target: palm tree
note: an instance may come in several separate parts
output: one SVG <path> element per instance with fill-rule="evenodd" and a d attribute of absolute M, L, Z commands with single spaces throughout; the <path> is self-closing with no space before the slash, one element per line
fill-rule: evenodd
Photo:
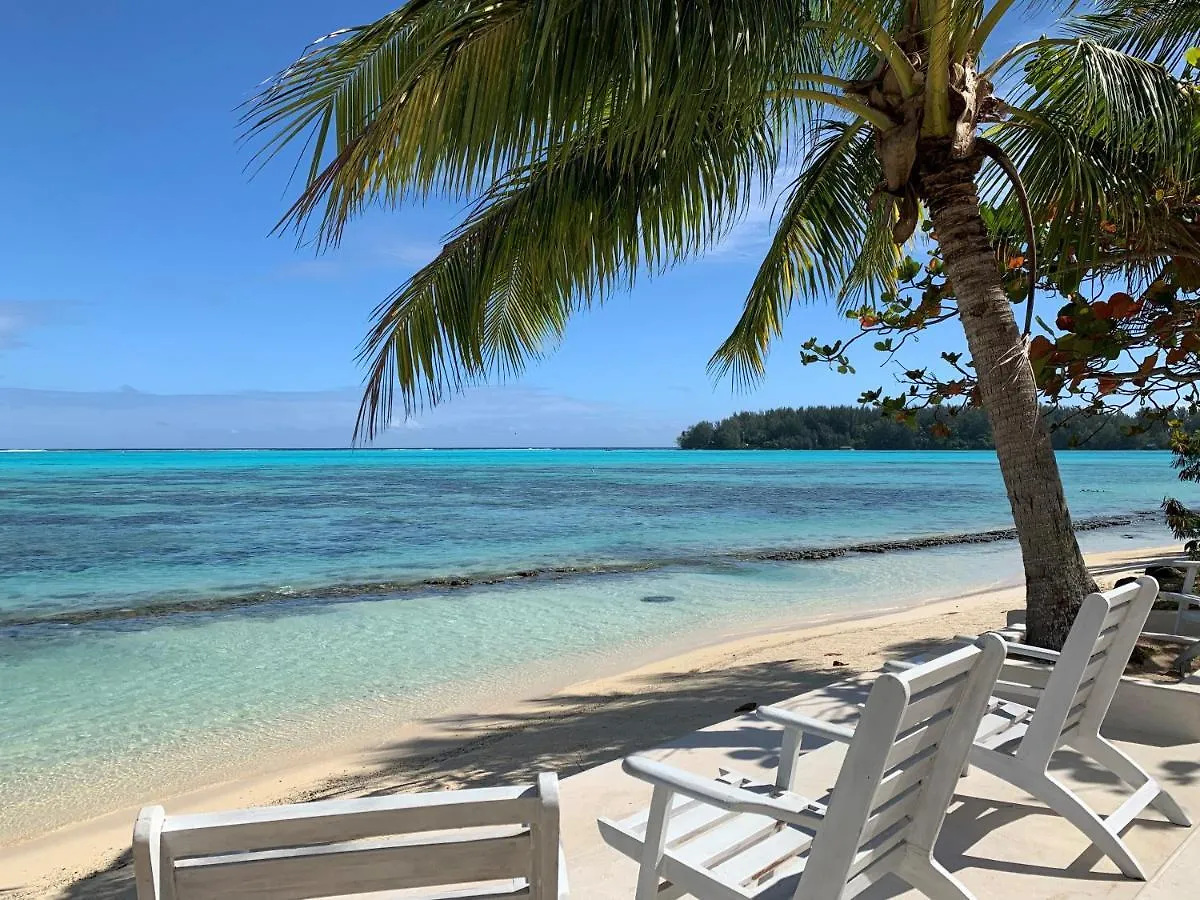
<path fill-rule="evenodd" d="M 1009 0 L 824 0 L 412 0 L 374 23 L 333 33 L 268 83 L 250 104 L 244 123 L 264 159 L 303 139 L 306 185 L 280 226 L 312 231 L 318 249 L 338 243 L 348 222 L 372 202 L 392 207 L 434 194 L 471 199 L 474 205 L 438 255 L 378 307 L 361 355 L 370 368 L 355 437 L 370 439 L 389 422 L 397 389 L 406 414 L 489 377 L 514 374 L 558 339 L 571 315 L 711 247 L 797 163 L 800 173 L 782 190 L 778 228 L 733 331 L 709 363 L 714 373 L 749 382 L 761 376 L 768 349 L 793 302 L 835 295 L 840 302 L 867 302 L 894 287 L 895 264 L 923 214 L 929 218 L 957 297 L 1019 534 L 1027 581 L 1030 640 L 1051 647 L 1063 639 L 1080 598 L 1093 587 L 1075 538 L 1024 347 L 979 205 L 980 191 L 1003 209 L 1016 209 L 1021 196 L 1003 173 L 1023 178 L 1034 217 L 1050 224 L 1045 240 L 1082 256 L 1095 225 L 1155 222 L 1145 165 L 1160 173 L 1194 168 L 1195 103 L 1169 74 L 1197 32 L 1197 0 L 1112 0 L 1095 16 L 1074 21 L 1058 38 L 1040 38 L 985 57 L 985 44 L 1015 4 Z"/>

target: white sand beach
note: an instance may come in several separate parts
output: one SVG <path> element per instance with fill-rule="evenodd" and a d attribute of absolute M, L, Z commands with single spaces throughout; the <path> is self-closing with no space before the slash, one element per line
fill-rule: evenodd
<path fill-rule="evenodd" d="M 542 672 L 537 679 L 494 691 L 469 705 L 396 727 L 386 743 L 353 744 L 279 761 L 269 773 L 257 771 L 178 796 L 159 798 L 174 813 L 322 798 L 464 786 L 525 779 L 537 771 L 552 770 L 567 777 L 728 718 L 746 704 L 775 702 L 878 668 L 887 659 L 907 655 L 959 633 L 974 633 L 1003 624 L 1006 612 L 1021 607 L 1021 590 L 1013 586 L 894 609 L 866 618 L 768 622 L 758 630 L 704 635 L 688 643 L 667 643 L 641 658 L 598 661 L 592 671 L 562 671 L 555 683 Z M 0 848 L 0 892 L 9 897 L 132 897 L 132 880 L 127 849 L 137 806 L 129 806 Z M 1146 547 L 1090 556 L 1089 563 L 1099 572 L 1127 564 L 1171 556 L 1179 547 Z"/>

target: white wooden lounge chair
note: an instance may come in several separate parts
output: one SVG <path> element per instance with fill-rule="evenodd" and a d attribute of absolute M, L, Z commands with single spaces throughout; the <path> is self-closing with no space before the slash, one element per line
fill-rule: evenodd
<path fill-rule="evenodd" d="M 1176 613 L 1171 633 L 1143 632 L 1145 636 L 1165 642 L 1179 644 L 1184 648 L 1171 666 L 1182 675 L 1186 673 L 1190 662 L 1200 656 L 1200 639 L 1187 635 L 1187 627 L 1192 624 L 1200 623 L 1200 596 L 1196 592 L 1197 575 L 1200 570 L 1200 560 L 1177 559 L 1166 561 L 1160 564 L 1185 570 L 1184 581 L 1179 592 L 1159 590 L 1156 599 L 1175 603 Z M 1008 639 L 1018 642 L 1024 641 L 1025 626 L 1022 621 L 997 631 Z"/>
<path fill-rule="evenodd" d="M 1017 643 L 1008 643 L 1008 658 L 997 684 L 997 691 L 1007 697 L 1028 697 L 1033 706 L 1009 700 L 994 699 L 977 735 L 969 762 L 1031 794 L 1076 826 L 1130 878 L 1145 880 L 1145 873 L 1119 835 L 1148 806 L 1154 806 L 1172 823 L 1186 827 L 1192 822 L 1170 794 L 1138 764 L 1099 733 L 1128 660 L 1159 591 L 1156 580 L 1145 576 L 1114 590 L 1086 597 L 1060 653 Z M 1134 790 L 1116 811 L 1103 818 L 1047 771 L 1052 755 L 1066 745 L 1101 765 Z"/>
<path fill-rule="evenodd" d="M 635 755 L 624 760 L 625 771 L 655 786 L 649 810 L 619 823 L 600 818 L 599 829 L 610 846 L 641 862 L 635 900 L 691 895 L 702 900 L 790 899 L 827 900 L 854 897 L 885 874 L 895 873 L 931 898 L 971 898 L 971 894 L 932 857 L 932 851 L 980 719 L 1005 656 L 1004 641 L 990 634 L 977 646 L 967 647 L 903 673 L 881 675 L 873 686 L 859 725 L 854 731 L 804 718 L 804 729 L 832 735 L 850 744 L 833 791 L 824 802 L 816 802 L 774 785 L 757 784 L 735 775 L 714 782 Z"/>
<path fill-rule="evenodd" d="M 1173 663 L 1173 668 L 1182 674 L 1188 671 L 1190 663 L 1200 655 L 1200 640 L 1185 635 L 1188 624 L 1200 623 L 1200 596 L 1196 592 L 1197 573 L 1200 569 L 1200 560 L 1172 560 L 1168 565 L 1185 570 L 1185 577 L 1180 592 L 1159 591 L 1158 599 L 1176 602 L 1176 614 L 1173 633 L 1185 647 Z"/>
<path fill-rule="evenodd" d="M 555 774 L 541 774 L 533 785 L 316 802 L 193 815 L 167 816 L 161 806 L 144 807 L 135 825 L 133 847 L 138 900 L 302 900 L 389 891 L 408 900 L 498 900 L 558 900 L 568 895 L 559 842 L 558 786 Z"/>
<path fill-rule="evenodd" d="M 1172 561 L 1166 565 L 1185 570 L 1184 581 L 1179 592 L 1159 591 L 1158 599 L 1177 601 L 1174 634 L 1183 635 L 1186 624 L 1200 621 L 1200 597 L 1196 591 L 1197 574 L 1200 570 L 1200 560 L 1191 560 L 1181 559 Z"/>
<path fill-rule="evenodd" d="M 1127 755 L 1099 733 L 1131 653 L 1158 594 L 1157 581 L 1145 576 L 1107 593 L 1094 593 L 1086 597 L 1060 653 L 1022 644 L 1009 644 L 1010 664 L 1005 666 L 997 689 L 1014 695 L 1027 694 L 1036 702 L 1033 707 L 1013 702 L 996 702 L 983 723 L 970 759 L 971 763 L 1027 791 L 1074 824 L 1129 877 L 1144 880 L 1146 875 L 1119 835 L 1148 806 L 1154 806 L 1174 824 L 1188 827 L 1190 819 L 1166 790 Z M 1103 818 L 1047 771 L 1053 753 L 1067 745 L 1103 766 L 1133 789 L 1133 793 L 1115 812 Z M 1048 675 L 1038 662 L 1054 665 Z"/>

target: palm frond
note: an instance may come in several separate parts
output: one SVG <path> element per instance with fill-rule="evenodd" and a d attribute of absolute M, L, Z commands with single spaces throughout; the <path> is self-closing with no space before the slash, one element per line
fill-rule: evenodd
<path fill-rule="evenodd" d="M 1166 254 L 1196 243 L 1160 198 L 1174 186 L 1194 185 L 1200 176 L 1200 155 L 1194 151 L 1200 136 L 1200 100 L 1160 66 L 1088 40 L 1078 40 L 1043 48 L 1026 64 L 1026 88 L 1011 120 L 998 129 L 997 142 L 1015 159 L 1027 185 L 1036 219 L 1047 223 L 1044 238 L 1045 257 L 1076 268 L 1104 256 L 1105 232 L 1140 236 L 1145 245 Z M 1134 253 L 1128 257 L 1133 268 L 1151 267 L 1154 261 Z"/>
<path fill-rule="evenodd" d="M 759 269 L 735 329 L 710 360 L 709 369 L 717 378 L 732 374 L 736 383 L 750 384 L 763 374 L 770 341 L 781 333 L 784 320 L 797 295 L 812 299 L 823 293 L 838 293 L 854 268 L 868 231 L 867 199 L 881 178 L 871 131 L 861 123 L 825 122 L 825 134 L 806 161 L 806 166 L 791 187 L 772 243 Z M 876 273 L 864 264 L 858 275 L 865 289 L 876 277 Z"/>
<path fill-rule="evenodd" d="M 1200 45 L 1200 0 L 1101 0 L 1093 13 L 1078 17 L 1068 28 L 1073 34 L 1173 69 L 1181 63 L 1187 50 Z"/>
<path fill-rule="evenodd" d="M 752 197 L 760 195 L 776 163 L 776 143 L 761 105 L 747 109 L 728 108 L 711 113 L 699 140 L 668 155 L 656 154 L 629 171 L 612 162 L 626 153 L 622 135 L 611 135 L 608 145 L 599 145 L 593 136 L 559 152 L 555 165 L 539 162 L 518 167 L 494 184 L 438 256 L 378 307 L 360 358 L 369 365 L 366 388 L 355 437 L 370 439 L 388 425 L 397 388 L 407 414 L 493 375 L 514 375 L 560 336 L 570 315 L 631 284 L 639 272 L 654 273 L 712 245 L 735 223 Z"/>
<path fill-rule="evenodd" d="M 1061 121 L 1069 122 L 1078 135 L 1103 142 L 1107 149 L 1105 156 L 1118 166 L 1144 163 L 1182 173 L 1193 171 L 1200 165 L 1200 157 L 1190 140 L 1195 136 L 1199 104 L 1195 93 L 1187 90 L 1161 66 L 1082 38 L 1065 45 L 1043 47 L 1026 65 L 1026 87 L 1015 99 L 1015 104 L 1036 113 L 1051 112 Z"/>
<path fill-rule="evenodd" d="M 896 217 L 894 205 L 889 203 L 878 204 L 870 211 L 860 252 L 843 280 L 837 299 L 839 309 L 872 302 L 876 299 L 881 291 L 895 292 L 897 288 L 896 271 L 904 256 L 903 247 L 894 241 L 892 230 Z"/>
<path fill-rule="evenodd" d="M 1061 271 L 1078 270 L 1106 258 L 1105 234 L 1140 235 L 1150 256 L 1133 254 L 1117 266 L 1133 277 L 1154 267 L 1154 258 L 1193 248 L 1195 239 L 1161 199 L 1163 188 L 1179 182 L 1180 174 L 1151 156 L 1137 156 L 1103 138 L 1089 134 L 1087 126 L 1072 117 L 1073 108 L 1046 106 L 1036 110 L 1017 110 L 1013 119 L 991 135 L 1013 160 L 1023 177 L 1035 221 L 1043 224 L 1040 243 L 1043 259 L 1057 260 Z M 998 209 L 1008 228 L 1017 229 L 1019 216 L 1008 182 L 998 172 L 985 170 L 981 194 Z"/>
<path fill-rule="evenodd" d="M 648 155 L 692 140 L 692 123 L 703 120 L 714 105 L 738 105 L 757 98 L 792 73 L 823 65 L 818 39 L 794 41 L 796 26 L 808 17 L 804 0 L 717 0 L 647 3 L 643 0 L 442 0 L 414 0 L 372 25 L 350 29 L 324 43 L 276 77 L 250 104 L 244 120 L 247 135 L 268 155 L 307 135 L 310 156 L 306 187 L 281 224 L 300 228 L 323 207 L 318 236 L 322 243 L 337 242 L 347 222 L 374 200 L 389 206 L 433 192 L 468 197 L 514 166 L 537 161 L 554 164 L 563 148 L 610 128 L 627 135 L 619 148 L 609 144 L 610 162 L 626 173 Z"/>

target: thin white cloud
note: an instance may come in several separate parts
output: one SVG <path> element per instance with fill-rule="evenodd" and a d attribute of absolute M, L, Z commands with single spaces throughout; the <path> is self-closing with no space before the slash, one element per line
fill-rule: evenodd
<path fill-rule="evenodd" d="M 430 241 L 413 240 L 405 240 L 383 245 L 378 248 L 377 255 L 381 261 L 397 263 L 413 268 L 422 267 L 434 259 L 442 249 L 442 244 Z"/>
<path fill-rule="evenodd" d="M 349 447 L 360 396 L 358 389 L 309 392 L 264 392 L 168 395 L 122 389 L 98 392 L 77 392 L 0 388 L 0 447 L 192 448 L 245 447 Z M 381 447 L 595 446 L 668 446 L 685 423 L 679 417 L 588 401 L 540 389 L 511 385 L 479 388 L 406 422 L 401 418 L 374 445 Z"/>
<path fill-rule="evenodd" d="M 278 276 L 287 279 L 310 280 L 329 280 L 342 277 L 351 271 L 378 270 L 412 271 L 425 265 L 437 256 L 441 249 L 441 244 L 425 240 L 394 240 L 365 247 L 346 246 L 338 249 L 330 255 L 292 261 L 281 266 L 277 271 Z"/>
<path fill-rule="evenodd" d="M 769 246 L 774 233 L 774 224 L 771 206 L 755 206 L 749 211 L 743 220 L 738 223 L 723 240 L 706 255 L 706 259 L 717 262 L 736 262 L 761 259 Z"/>
<path fill-rule="evenodd" d="M 731 262 L 760 261 L 770 245 L 776 229 L 783 195 L 802 170 L 801 163 L 789 162 L 780 167 L 776 173 L 771 194 L 758 197 L 750 206 L 745 216 L 717 246 L 705 258 L 717 262 Z"/>
<path fill-rule="evenodd" d="M 24 336 L 30 329 L 43 325 L 46 320 L 47 304 L 10 300 L 0 300 L 0 350 L 14 349 L 27 345 Z"/>

